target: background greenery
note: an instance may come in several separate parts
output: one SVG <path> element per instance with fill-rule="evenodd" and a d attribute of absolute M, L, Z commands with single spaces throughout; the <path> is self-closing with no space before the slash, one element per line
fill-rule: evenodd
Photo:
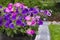
<path fill-rule="evenodd" d="M 51 9 L 55 7 L 57 4 L 55 4 L 59 2 L 59 0 L 0 0 L 0 5 L 4 6 L 8 6 L 6 5 L 11 2 L 11 3 L 15 3 L 18 2 L 23 3 L 29 7 L 32 7 L 37 6 L 41 9 L 47 9 L 45 8 L 50 9 Z"/>

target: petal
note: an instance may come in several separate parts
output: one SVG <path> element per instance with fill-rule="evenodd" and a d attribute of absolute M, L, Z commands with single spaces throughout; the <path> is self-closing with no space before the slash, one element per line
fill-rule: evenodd
<path fill-rule="evenodd" d="M 31 20 L 31 17 L 30 16 L 26 16 L 25 19 L 26 20 Z"/>
<path fill-rule="evenodd" d="M 38 22 L 38 25 L 42 25 L 43 23 L 42 19 L 41 21 L 40 19 Z"/>
<path fill-rule="evenodd" d="M 27 21 L 27 25 L 31 26 L 31 22 L 29 21 Z"/>
<path fill-rule="evenodd" d="M 10 9 L 11 11 L 13 4 L 11 3 L 8 4 L 8 9 Z"/>
<path fill-rule="evenodd" d="M 28 8 L 27 10 L 26 8 L 22 10 L 22 14 L 27 14 L 28 12 Z"/>
<path fill-rule="evenodd" d="M 12 20 L 16 20 L 16 16 L 12 16 L 11 18 Z"/>
<path fill-rule="evenodd" d="M 1 6 L 0 6 L 1 9 L 3 7 Z"/>
<path fill-rule="evenodd" d="M 21 20 L 16 20 L 16 25 L 20 25 L 22 22 Z"/>
<path fill-rule="evenodd" d="M 14 29 L 14 24 L 12 22 L 9 26 L 9 28 Z"/>

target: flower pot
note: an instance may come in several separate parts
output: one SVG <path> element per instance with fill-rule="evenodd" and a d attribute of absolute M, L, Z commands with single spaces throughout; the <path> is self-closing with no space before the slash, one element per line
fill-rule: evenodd
<path fill-rule="evenodd" d="M 21 35 L 23 34 L 15 34 L 14 37 L 9 37 L 4 34 L 1 34 L 0 37 L 1 35 L 1 40 L 34 40 L 36 35 L 31 36 L 33 37 L 26 35 L 28 34 Z"/>

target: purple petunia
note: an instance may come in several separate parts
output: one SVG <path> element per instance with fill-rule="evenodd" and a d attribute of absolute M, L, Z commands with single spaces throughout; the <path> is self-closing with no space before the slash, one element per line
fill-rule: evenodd
<path fill-rule="evenodd" d="M 24 18 L 21 16 L 19 16 L 18 19 L 21 20 Z"/>
<path fill-rule="evenodd" d="M 19 25 L 23 27 L 24 26 L 26 26 L 26 23 L 23 23 L 23 22 Z"/>
<path fill-rule="evenodd" d="M 12 22 L 9 26 L 9 28 L 14 29 L 14 27 L 15 27 L 13 23 Z"/>
<path fill-rule="evenodd" d="M 29 11 L 31 13 L 36 14 L 40 11 L 38 9 L 34 8 L 30 8 Z"/>
<path fill-rule="evenodd" d="M 28 13 L 28 9 L 26 8 L 22 10 L 22 14 L 27 14 Z"/>
<path fill-rule="evenodd" d="M 8 28 L 10 23 L 12 23 L 12 20 L 7 20 L 5 23 L 5 27 Z"/>
<path fill-rule="evenodd" d="M 9 20 L 10 18 L 10 14 L 4 14 L 4 18 L 5 20 Z"/>
<path fill-rule="evenodd" d="M 0 6 L 1 9 L 3 7 L 1 6 Z"/>
<path fill-rule="evenodd" d="M 16 25 L 17 25 L 21 26 L 19 25 L 23 22 L 20 20 L 16 20 Z"/>
<path fill-rule="evenodd" d="M 12 20 L 16 20 L 16 16 L 15 15 L 11 17 Z"/>
<path fill-rule="evenodd" d="M 4 25 L 7 29 L 9 27 L 9 23 L 5 22 L 5 25 Z"/>
<path fill-rule="evenodd" d="M 3 24 L 3 19 L 0 15 L 0 26 L 4 25 Z"/>
<path fill-rule="evenodd" d="M 43 21 L 42 20 L 38 20 L 37 24 L 38 22 L 38 25 L 42 25 L 43 23 Z"/>
<path fill-rule="evenodd" d="M 45 10 L 44 13 L 46 15 L 51 16 L 51 12 L 50 14 L 49 10 Z"/>

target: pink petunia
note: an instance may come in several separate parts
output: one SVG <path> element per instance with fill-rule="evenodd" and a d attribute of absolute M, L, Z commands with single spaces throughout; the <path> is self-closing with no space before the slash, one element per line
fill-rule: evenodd
<path fill-rule="evenodd" d="M 26 32 L 28 35 L 32 35 L 36 33 L 34 32 L 36 31 L 30 29 L 26 30 Z"/>
<path fill-rule="evenodd" d="M 40 17 L 41 16 L 36 16 L 36 19 L 39 19 Z"/>
<path fill-rule="evenodd" d="M 25 19 L 26 20 L 31 20 L 31 17 L 30 16 L 26 16 Z"/>
<path fill-rule="evenodd" d="M 6 7 L 5 12 L 9 12 L 13 11 L 13 7 L 12 9 L 7 8 Z"/>
<path fill-rule="evenodd" d="M 47 15 L 50 16 L 51 16 L 51 14 L 49 10 L 45 10 L 47 11 Z"/>
<path fill-rule="evenodd" d="M 8 4 L 8 9 L 10 9 L 11 10 L 13 6 L 13 4 L 11 3 Z"/>
<path fill-rule="evenodd" d="M 27 25 L 31 26 L 31 22 L 29 21 L 27 21 Z"/>
<path fill-rule="evenodd" d="M 34 19 L 31 23 L 32 26 L 35 26 L 36 25 L 36 21 Z"/>
<path fill-rule="evenodd" d="M 15 3 L 14 6 L 16 7 L 20 7 L 20 3 Z"/>

